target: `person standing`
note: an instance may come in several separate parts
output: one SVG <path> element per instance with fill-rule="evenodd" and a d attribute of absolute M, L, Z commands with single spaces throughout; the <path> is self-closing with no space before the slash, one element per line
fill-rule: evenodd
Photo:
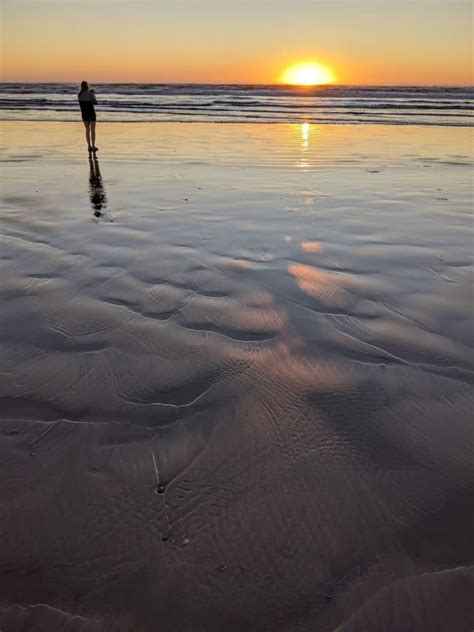
<path fill-rule="evenodd" d="M 82 118 L 85 128 L 86 138 L 88 146 L 88 150 L 90 153 L 98 151 L 98 147 L 95 144 L 96 131 L 95 133 L 96 123 L 96 114 L 94 106 L 97 102 L 94 90 L 90 88 L 88 82 L 82 80 L 80 90 L 78 94 L 79 106 L 80 104 Z"/>

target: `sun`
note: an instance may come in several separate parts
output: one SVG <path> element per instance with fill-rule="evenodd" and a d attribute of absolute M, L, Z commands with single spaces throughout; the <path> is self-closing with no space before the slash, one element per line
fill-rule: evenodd
<path fill-rule="evenodd" d="M 322 64 L 314 62 L 307 62 L 293 65 L 284 70 L 280 78 L 280 82 L 290 85 L 310 86 L 321 85 L 332 83 L 335 81 L 334 73 L 330 68 Z"/>

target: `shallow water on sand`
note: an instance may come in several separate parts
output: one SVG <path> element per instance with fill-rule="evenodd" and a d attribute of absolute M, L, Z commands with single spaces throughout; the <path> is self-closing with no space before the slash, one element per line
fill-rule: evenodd
<path fill-rule="evenodd" d="M 458 129 L 295 125 L 105 124 L 99 127 L 99 160 L 88 160 L 79 124 L 4 123 L 3 127 L 2 196 L 0 215 L 0 416 L 1 502 L 5 510 L 0 535 L 0 623 L 7 630 L 57 630 L 68 621 L 71 629 L 190 632 L 259 630 L 468 630 L 471 551 L 469 537 L 473 488 L 472 447 L 472 152 L 466 132 Z"/>

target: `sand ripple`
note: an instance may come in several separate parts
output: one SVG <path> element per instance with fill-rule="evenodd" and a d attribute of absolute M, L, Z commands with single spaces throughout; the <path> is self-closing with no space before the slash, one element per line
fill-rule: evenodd
<path fill-rule="evenodd" d="M 3 202 L 0 272 L 0 441 L 2 521 L 0 532 L 0 626 L 7 632 L 20 630 L 100 632 L 295 630 L 471 630 L 467 605 L 472 586 L 472 550 L 467 526 L 473 501 L 472 435 L 472 301 L 465 176 L 460 166 L 424 177 L 424 195 L 400 191 L 400 174 L 349 173 L 348 168 L 328 170 L 317 186 L 328 193 L 315 210 L 306 201 L 314 185 L 311 174 L 272 170 L 239 173 L 216 165 L 210 192 L 190 197 L 210 176 L 202 165 L 187 165 L 183 176 L 169 177 L 163 165 L 139 166 L 146 185 L 128 181 L 127 163 L 104 163 L 110 178 L 107 213 L 97 221 L 88 208 L 78 208 L 75 193 L 57 197 L 54 223 L 45 201 L 32 213 L 32 202 L 13 190 Z M 433 211 L 434 192 L 439 186 L 452 187 L 453 207 Z M 403 170 L 403 183 L 414 183 L 412 159 Z M 44 181 L 53 177 L 44 163 L 33 163 Z M 284 200 L 291 195 L 292 213 Z"/>

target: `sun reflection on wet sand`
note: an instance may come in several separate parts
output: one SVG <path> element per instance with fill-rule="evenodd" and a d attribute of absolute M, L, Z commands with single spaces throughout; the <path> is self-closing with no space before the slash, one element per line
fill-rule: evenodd
<path fill-rule="evenodd" d="M 308 123 L 303 123 L 301 126 L 302 146 L 305 150 L 309 145 L 309 140 L 310 124 Z"/>
<path fill-rule="evenodd" d="M 297 164 L 298 168 L 304 171 L 308 170 L 312 166 L 306 155 L 310 147 L 310 138 L 311 126 L 309 122 L 305 122 L 300 125 L 301 137 L 301 150 L 302 154 L 301 159 Z"/>
<path fill-rule="evenodd" d="M 328 302 L 335 298 L 339 295 L 340 290 L 336 285 L 333 275 L 310 266 L 291 262 L 288 266 L 288 272 L 294 277 L 299 288 L 302 292 L 314 298 Z"/>
<path fill-rule="evenodd" d="M 312 241 L 302 241 L 301 243 L 301 247 L 304 252 L 312 253 L 316 253 L 321 252 L 322 248 L 320 243 Z"/>

